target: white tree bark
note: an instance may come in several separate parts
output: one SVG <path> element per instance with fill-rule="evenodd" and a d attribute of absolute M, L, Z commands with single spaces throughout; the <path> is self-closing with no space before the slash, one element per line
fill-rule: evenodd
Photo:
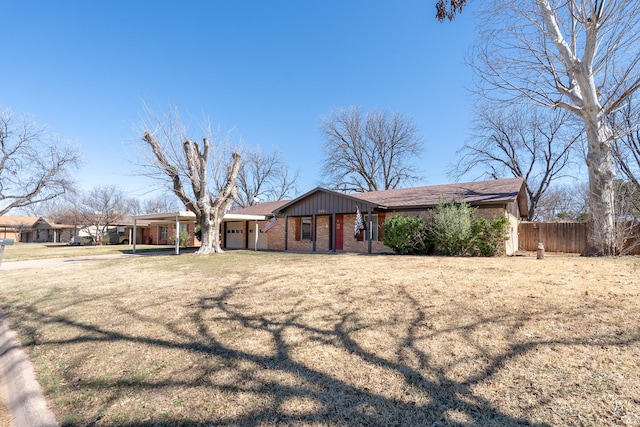
<path fill-rule="evenodd" d="M 564 38 L 557 21 L 556 15 L 548 0 L 536 0 L 545 24 L 546 36 L 554 45 L 560 54 L 570 81 L 568 88 L 559 84 L 558 88 L 572 100 L 574 104 L 560 105 L 577 114 L 583 119 L 587 135 L 588 150 L 586 159 L 589 175 L 591 230 L 589 237 L 590 249 L 608 255 L 615 253 L 614 240 L 615 211 L 614 206 L 614 186 L 615 172 L 612 153 L 612 133 L 606 123 L 604 110 L 600 102 L 595 80 L 593 65 L 598 45 L 600 25 L 605 0 L 579 5 L 574 1 L 569 2 L 576 11 L 578 7 L 584 7 L 582 16 L 572 16 L 577 21 L 584 25 L 584 37 L 585 43 L 582 58 L 578 57 L 577 53 Z"/>
<path fill-rule="evenodd" d="M 477 59 L 473 64 L 480 79 L 479 92 L 483 96 L 515 103 L 534 103 L 553 108 L 563 108 L 572 113 L 583 124 L 588 141 L 586 163 L 589 172 L 591 229 L 589 253 L 611 254 L 616 253 L 614 234 L 614 185 L 615 172 L 612 152 L 613 134 L 607 125 L 607 116 L 628 102 L 631 96 L 640 86 L 640 3 L 632 1 L 614 0 L 493 0 L 486 9 L 487 18 L 483 23 L 484 31 L 480 32 L 482 42 L 476 51 Z"/>
<path fill-rule="evenodd" d="M 176 135 L 184 135 L 184 128 L 175 133 L 175 128 L 180 128 L 179 119 L 172 116 L 167 123 L 163 123 L 157 116 L 148 111 L 154 118 L 160 128 L 158 132 L 164 140 L 160 141 L 147 129 L 142 137 L 153 153 L 147 166 L 150 171 L 147 175 L 162 180 L 167 180 L 171 183 L 174 193 L 185 206 L 189 210 L 195 213 L 197 222 L 201 230 L 201 245 L 196 254 L 223 253 L 220 243 L 220 226 L 226 210 L 232 202 L 236 189 L 236 180 L 240 165 L 240 156 L 237 152 L 232 155 L 232 161 L 228 168 L 224 188 L 213 198 L 210 192 L 208 177 L 211 156 L 209 139 L 204 137 L 201 148 L 198 143 L 186 138 L 182 143 L 182 155 L 178 154 Z M 184 180 L 190 183 L 188 191 L 184 184 Z"/>

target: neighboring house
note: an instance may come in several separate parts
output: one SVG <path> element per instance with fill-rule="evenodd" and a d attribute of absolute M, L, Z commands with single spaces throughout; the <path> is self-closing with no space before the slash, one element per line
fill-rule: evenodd
<path fill-rule="evenodd" d="M 507 179 L 410 188 L 348 194 L 321 188 L 317 188 L 270 211 L 278 218 L 280 225 L 272 228 L 268 232 L 267 244 L 257 247 L 272 250 L 322 252 L 343 251 L 361 253 L 379 253 L 392 251 L 382 243 L 382 222 L 393 215 L 408 215 L 429 217 L 429 211 L 442 202 L 465 202 L 478 209 L 478 214 L 489 219 L 499 216 L 505 216 L 510 220 L 509 238 L 504 245 L 507 255 L 514 254 L 518 248 L 518 221 L 527 217 L 528 201 L 522 178 Z M 356 208 L 360 210 L 367 229 L 354 237 L 354 228 L 356 217 Z M 254 211 L 266 214 L 271 206 L 262 208 L 261 204 L 250 208 L 232 212 L 226 216 L 233 214 L 246 214 Z M 225 224 L 225 236 L 245 233 L 249 225 L 247 221 L 243 227 L 231 228 Z M 253 248 L 249 245 L 237 243 L 237 239 L 227 237 L 224 248 Z M 251 242 L 250 238 L 244 238 L 244 242 Z"/>
<path fill-rule="evenodd" d="M 57 223 L 50 218 L 40 217 L 36 221 L 30 228 L 23 231 L 21 241 L 31 243 L 35 242 L 42 243 L 66 243 L 71 242 L 76 235 L 78 235 L 78 230 L 75 225 L 63 224 Z"/>
<path fill-rule="evenodd" d="M 200 242 L 195 236 L 196 223 L 195 216 L 192 212 L 184 211 L 177 212 L 139 215 L 126 218 L 123 222 L 126 226 L 126 231 L 130 230 L 131 242 L 134 246 L 135 251 L 135 244 L 156 245 L 171 245 L 175 243 L 173 239 L 175 235 L 175 230 L 179 227 L 180 233 L 189 233 L 189 240 L 186 246 L 199 246 Z"/>
<path fill-rule="evenodd" d="M 38 217 L 20 216 L 0 216 L 0 238 L 5 239 L 11 239 L 15 242 L 20 242 L 25 241 L 22 239 L 27 237 L 26 233 L 31 230 L 31 229 L 39 218 Z"/>

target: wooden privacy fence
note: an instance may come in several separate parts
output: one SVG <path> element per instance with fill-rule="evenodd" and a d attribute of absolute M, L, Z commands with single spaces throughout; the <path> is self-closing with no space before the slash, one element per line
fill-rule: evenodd
<path fill-rule="evenodd" d="M 587 224 L 579 222 L 521 222 L 518 229 L 519 237 L 519 248 L 528 251 L 536 251 L 538 246 L 538 242 L 544 243 L 545 250 L 551 252 L 582 253 L 587 244 Z M 628 230 L 630 238 L 626 241 L 624 253 L 630 255 L 636 255 L 640 254 L 640 228 L 636 226 Z"/>
<path fill-rule="evenodd" d="M 551 252 L 580 253 L 584 250 L 587 244 L 587 224 L 578 222 L 521 222 L 518 229 L 519 235 L 518 237 L 520 249 L 528 251 L 536 251 L 538 246 L 538 242 L 544 243 L 545 250 Z"/>

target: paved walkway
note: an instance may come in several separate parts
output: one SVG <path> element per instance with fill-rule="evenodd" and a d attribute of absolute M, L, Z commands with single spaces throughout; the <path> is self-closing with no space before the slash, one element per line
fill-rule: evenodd
<path fill-rule="evenodd" d="M 48 408 L 41 388 L 36 379 L 33 366 L 25 352 L 21 348 L 18 342 L 16 333 L 10 329 L 9 324 L 4 314 L 0 309 L 0 388 L 4 403 L 0 409 L 0 421 L 13 421 L 13 425 L 17 427 L 59 427 L 53 414 Z M 12 424 L 2 424 L 7 426 Z"/>
<path fill-rule="evenodd" d="M 18 343 L 17 335 L 11 328 L 6 316 L 0 308 L 0 426 L 33 427 L 59 427 L 53 414 L 47 407 L 43 392 L 39 384 L 36 380 L 34 369 L 32 364 Z M 21 261 L 2 262 L 0 266 L 0 273 L 4 270 L 32 269 L 100 261 L 137 256 L 132 254 L 115 254 L 113 255 L 103 255 L 66 258 L 57 258 Z"/>
<path fill-rule="evenodd" d="M 54 258 L 39 259 L 20 261 L 3 261 L 0 267 L 0 271 L 5 270 L 29 269 L 36 268 L 44 268 L 69 264 L 73 264 L 91 261 L 101 261 L 119 258 L 126 258 L 130 257 L 143 256 L 142 254 L 109 254 L 105 255 L 86 256 L 78 257 Z"/>

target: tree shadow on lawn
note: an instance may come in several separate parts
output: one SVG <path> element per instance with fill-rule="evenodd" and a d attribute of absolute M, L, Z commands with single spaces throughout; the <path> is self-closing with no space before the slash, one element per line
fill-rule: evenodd
<path fill-rule="evenodd" d="M 274 312 L 251 313 L 233 296 L 243 287 L 240 280 L 236 285 L 226 287 L 216 296 L 200 298 L 189 313 L 193 328 L 185 329 L 164 321 L 162 315 L 150 316 L 123 307 L 118 309 L 135 322 L 154 322 L 162 326 L 169 335 L 180 335 L 183 341 L 136 335 L 72 319 L 66 316 L 49 314 L 37 308 L 43 300 L 26 308 L 14 307 L 10 310 L 20 318 L 39 324 L 52 324 L 76 330 L 76 337 L 56 341 L 36 340 L 26 345 L 59 346 L 93 343 L 104 345 L 111 343 L 151 346 L 156 349 L 196 355 L 202 362 L 197 375 L 188 379 L 141 377 L 124 374 L 116 378 L 95 376 L 76 381 L 71 371 L 62 379 L 68 386 L 88 395 L 111 393 L 89 414 L 71 414 L 63 420 L 63 425 L 130 426 L 178 426 L 351 425 L 374 426 L 431 425 L 542 426 L 551 425 L 509 415 L 475 392 L 474 387 L 491 379 L 506 363 L 542 346 L 595 345 L 581 340 L 541 340 L 510 344 L 501 352 L 475 346 L 484 362 L 479 371 L 456 381 L 444 367 L 431 363 L 435 356 L 417 342 L 424 337 L 424 325 L 428 323 L 429 314 L 410 294 L 399 288 L 398 293 L 407 303 L 409 321 L 404 323 L 393 347 L 380 353 L 358 338 L 359 331 L 378 326 L 363 323 L 355 310 L 329 310 L 319 325 L 308 322 L 305 317 L 311 310 L 302 296 L 298 302 Z M 185 389 L 187 396 L 200 388 L 224 397 L 225 415 L 184 418 L 175 414 L 111 421 L 104 415 L 114 410 L 127 411 L 126 405 L 115 410 L 114 405 L 125 397 L 149 392 L 158 393 L 175 388 Z M 428 332 L 431 337 L 455 331 L 464 335 L 489 324 L 500 324 L 510 330 L 517 330 L 523 321 L 519 316 L 497 316 L 442 330 Z M 233 328 L 244 337 L 258 337 L 269 342 L 269 351 L 242 348 L 224 337 L 224 328 Z M 369 373 L 373 376 L 381 375 L 395 382 L 389 386 L 399 389 L 389 393 L 356 379 Z M 234 371 L 233 381 L 219 379 L 220 370 Z M 607 345 L 629 345 L 627 341 L 615 337 L 607 341 Z M 237 405 L 232 412 L 227 405 Z M 310 348 L 312 354 L 301 355 Z M 292 403 L 299 402 L 298 411 Z"/>

